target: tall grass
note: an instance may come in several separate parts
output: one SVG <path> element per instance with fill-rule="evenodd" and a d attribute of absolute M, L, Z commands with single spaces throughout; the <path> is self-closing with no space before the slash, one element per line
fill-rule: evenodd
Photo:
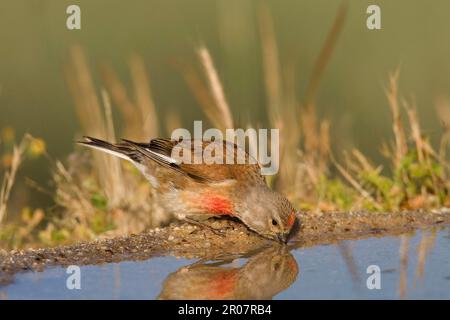
<path fill-rule="evenodd" d="M 11 200 L 13 188 L 18 176 L 17 175 L 21 165 L 26 159 L 33 158 L 46 154 L 44 141 L 27 134 L 25 134 L 19 143 L 16 144 L 13 129 L 8 127 L 3 130 L 0 140 L 0 145 L 2 153 L 2 162 L 0 166 L 3 172 L 3 178 L 0 191 L 0 248 L 5 247 L 17 247 L 25 243 L 29 243 L 33 241 L 32 239 L 37 227 L 44 218 L 44 213 L 40 208 L 33 211 L 27 207 L 22 208 L 18 220 L 15 214 L 10 214 L 8 218 L 8 212 L 17 210 L 17 208 L 8 206 Z"/>
<path fill-rule="evenodd" d="M 393 142 L 383 146 L 382 152 L 390 160 L 390 167 L 386 169 L 374 163 L 359 150 L 355 149 L 343 152 L 343 157 L 335 157 L 332 148 L 334 140 L 330 135 L 331 120 L 318 117 L 316 98 L 319 93 L 320 83 L 344 25 L 347 9 L 345 5 L 340 7 L 315 63 L 303 96 L 299 96 L 293 62 L 281 60 L 276 37 L 274 22 L 267 7 L 260 5 L 256 14 L 261 47 L 261 59 L 266 97 L 267 127 L 280 129 L 280 150 L 271 150 L 272 154 L 279 152 L 280 172 L 267 180 L 270 185 L 286 195 L 298 208 L 315 211 L 350 210 L 370 210 L 374 211 L 431 208 L 450 205 L 449 189 L 450 185 L 447 151 L 450 134 L 449 102 L 444 99 L 438 100 L 437 111 L 444 123 L 444 133 L 437 151 L 422 132 L 416 109 L 413 104 L 402 98 L 398 88 L 399 69 L 389 75 L 386 91 L 387 103 L 392 115 Z M 58 213 L 45 218 L 46 223 L 33 240 L 50 245 L 102 236 L 113 236 L 139 232 L 145 229 L 166 224 L 170 220 L 159 207 L 157 195 L 140 173 L 129 164 L 108 155 L 78 148 L 64 161 L 54 162 L 55 201 L 59 208 Z M 164 119 L 158 119 L 158 107 L 153 98 L 150 78 L 142 58 L 133 54 L 128 61 L 132 88 L 128 89 L 110 65 L 104 64 L 99 68 L 100 80 L 96 82 L 83 49 L 77 45 L 71 49 L 69 62 L 65 70 L 66 78 L 74 103 L 82 135 L 90 135 L 113 141 L 122 136 L 130 139 L 146 141 L 161 134 L 161 122 L 169 130 L 183 125 L 178 113 L 171 113 Z M 221 129 L 232 128 L 239 122 L 233 116 L 232 109 L 220 76 L 220 71 L 206 46 L 202 45 L 195 49 L 197 61 L 173 60 L 173 65 L 184 79 L 207 119 L 216 127 Z M 6 206 L 23 151 L 20 146 L 13 153 L 12 164 L 4 179 L 0 195 L 0 226 L 6 215 Z M 33 226 L 42 214 L 31 215 L 27 213 L 23 217 Z M 250 127 L 257 125 L 252 118 L 239 121 Z M 115 115 L 122 119 L 119 131 L 114 124 Z"/>
<path fill-rule="evenodd" d="M 208 80 L 209 86 L 210 91 L 215 103 L 216 113 L 220 114 L 220 119 L 222 119 L 222 126 L 219 128 L 225 129 L 230 128 L 234 128 L 234 122 L 231 114 L 230 107 L 225 96 L 224 90 L 215 67 L 213 61 L 209 52 L 206 48 L 202 46 L 197 51 L 198 56 L 204 70 L 204 72 Z"/>
<path fill-rule="evenodd" d="M 69 159 L 67 166 L 57 161 L 54 176 L 56 187 L 56 202 L 64 210 L 60 218 L 54 221 L 42 236 L 49 243 L 55 238 L 67 238 L 65 234 L 72 233 L 72 238 L 93 238 L 102 235 L 112 235 L 136 233 L 153 226 L 157 226 L 166 218 L 157 207 L 156 196 L 144 178 L 129 164 L 109 155 L 96 152 L 85 153 L 77 150 Z M 133 93 L 132 98 L 111 67 L 104 65 L 101 70 L 102 79 L 105 86 L 98 93 L 85 54 L 78 45 L 71 49 L 70 62 L 66 69 L 66 78 L 74 100 L 83 135 L 90 135 L 111 141 L 117 141 L 117 135 L 113 120 L 114 110 L 118 110 L 124 120 L 124 131 L 127 137 L 139 140 L 156 136 L 159 130 L 155 107 L 149 86 L 149 81 L 141 58 L 135 55 L 130 58 L 130 72 L 133 83 Z"/>
<path fill-rule="evenodd" d="M 301 201 L 310 203 L 315 202 L 319 205 L 320 201 L 317 201 L 317 191 L 323 179 L 329 172 L 330 150 L 329 121 L 325 119 L 318 119 L 315 104 L 315 99 L 318 92 L 320 81 L 326 68 L 343 27 L 347 10 L 345 5 L 341 6 L 315 63 L 303 99 L 297 95 L 297 86 L 294 73 L 285 70 L 294 70 L 293 65 L 283 65 L 283 61 L 280 61 L 277 43 L 275 36 L 273 21 L 268 8 L 264 5 L 260 5 L 258 12 L 258 24 L 261 43 L 261 49 L 266 93 L 267 109 L 271 127 L 280 129 L 280 148 L 279 153 L 280 171 L 275 179 L 274 186 L 287 194 L 291 199 L 297 203 Z"/>
<path fill-rule="evenodd" d="M 112 116 L 110 110 L 109 98 L 104 93 L 102 102 L 96 92 L 92 77 L 89 70 L 84 53 L 80 47 L 76 46 L 71 49 L 71 62 L 66 73 L 67 82 L 71 91 L 75 104 L 78 117 L 84 133 L 87 135 L 94 136 L 104 139 L 114 139 L 114 131 L 112 123 Z M 123 201 L 124 193 L 124 180 L 119 161 L 119 159 L 100 153 L 94 153 L 94 166 L 98 175 L 100 184 L 107 196 L 112 206 L 116 206 Z M 102 111 L 102 104 L 104 108 Z"/>
<path fill-rule="evenodd" d="M 344 25 L 347 11 L 346 4 L 340 7 L 313 68 L 303 99 L 297 93 L 294 73 L 285 70 L 293 70 L 280 57 L 272 18 L 267 7 L 260 5 L 256 14 L 261 44 L 262 66 L 263 70 L 269 126 L 280 129 L 280 149 L 271 152 L 279 152 L 280 172 L 269 180 L 271 186 L 286 194 L 300 208 L 323 211 L 332 210 L 396 210 L 444 205 L 448 199 L 446 181 L 447 167 L 443 164 L 444 150 L 437 154 L 423 136 L 415 109 L 399 96 L 398 85 L 399 69 L 390 75 L 386 94 L 391 112 L 394 142 L 382 150 L 392 163 L 391 174 L 386 176 L 381 166 L 373 165 L 361 151 L 355 149 L 344 154 L 345 164 L 339 163 L 332 154 L 329 120 L 319 118 L 316 111 L 316 97 L 319 91 L 320 80 L 323 76 Z M 94 85 L 81 49 L 77 46 L 72 53 L 72 74 L 77 75 L 69 80 L 83 130 L 87 135 L 96 130 L 97 136 L 115 139 L 111 113 L 116 109 L 124 119 L 123 134 L 130 138 L 147 140 L 158 135 L 157 109 L 150 90 L 150 82 L 142 59 L 134 54 L 129 64 L 134 91 L 130 94 L 111 67 L 107 65 L 102 66 L 101 75 L 104 85 L 103 102 L 106 118 L 102 114 L 99 100 L 96 96 Z M 196 49 L 197 64 L 181 60 L 173 61 L 173 66 L 180 72 L 204 113 L 213 125 L 221 129 L 232 128 L 236 122 L 217 68 L 211 55 L 206 46 L 202 45 Z M 133 202 L 133 195 L 129 193 L 131 180 L 124 177 L 125 166 L 114 168 L 117 164 L 116 159 L 94 159 L 91 170 L 100 172 L 97 177 L 100 191 L 104 188 L 108 211 Z M 182 123 L 176 115 L 171 115 L 165 121 L 168 127 L 174 127 Z M 117 173 L 114 182 L 102 174 L 102 170 Z M 87 108 L 96 109 L 94 115 L 95 121 L 86 118 Z M 409 126 L 405 126 L 402 116 L 402 106 L 406 112 Z M 126 187 L 120 192 L 115 191 L 119 183 Z M 149 192 L 150 202 L 155 202 L 155 195 Z M 252 119 L 248 119 L 248 126 L 253 126 Z M 138 178 L 138 184 L 145 183 Z M 109 103 L 109 95 L 114 108 Z"/>
<path fill-rule="evenodd" d="M 26 142 L 24 138 L 18 146 L 14 146 L 13 149 L 10 167 L 4 174 L 4 175 L 0 191 L 0 227 L 2 226 L 2 222 L 6 219 L 7 207 L 8 201 L 10 197 L 11 191 L 15 181 L 17 172 L 23 159 L 23 155 L 26 149 Z"/>

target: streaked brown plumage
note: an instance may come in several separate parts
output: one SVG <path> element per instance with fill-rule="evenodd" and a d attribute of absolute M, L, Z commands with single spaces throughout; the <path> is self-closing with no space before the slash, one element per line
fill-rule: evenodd
<path fill-rule="evenodd" d="M 124 159 L 131 161 L 146 177 L 157 191 L 162 205 L 169 213 L 182 220 L 199 221 L 212 216 L 219 216 L 224 215 L 236 217 L 252 230 L 265 237 L 286 242 L 297 223 L 295 211 L 290 202 L 283 196 L 268 187 L 257 163 L 251 163 L 249 154 L 230 142 L 214 141 L 154 139 L 147 143 L 139 143 L 122 139 L 122 143 L 114 144 L 98 139 L 90 137 L 85 137 L 81 144 L 107 152 Z M 216 156 L 214 147 L 223 147 L 223 154 L 217 154 L 218 158 L 222 157 L 223 164 L 212 163 L 208 164 L 203 162 L 203 153 L 209 151 L 212 157 Z M 245 164 L 236 163 L 239 154 L 244 156 Z M 227 147 L 234 151 L 229 154 L 225 151 Z M 191 162 L 183 161 L 184 157 L 190 157 Z"/>

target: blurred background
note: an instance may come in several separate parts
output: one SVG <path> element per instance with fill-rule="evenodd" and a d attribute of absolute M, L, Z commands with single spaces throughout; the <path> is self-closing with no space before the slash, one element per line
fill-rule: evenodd
<path fill-rule="evenodd" d="M 54 158 L 63 158 L 75 149 L 73 141 L 80 131 L 73 100 L 65 80 L 64 69 L 69 59 L 69 48 L 77 43 L 84 49 L 95 79 L 99 84 L 98 67 L 105 63 L 113 67 L 126 86 L 131 85 L 128 61 L 131 54 L 138 53 L 144 61 L 159 119 L 164 119 L 171 114 L 177 114 L 185 127 L 191 128 L 193 120 L 205 118 L 201 110 L 179 71 L 173 65 L 173 60 L 195 61 L 194 51 L 201 43 L 209 48 L 224 85 L 225 91 L 235 119 L 244 126 L 249 118 L 255 123 L 266 124 L 266 97 L 264 86 L 260 39 L 258 35 L 257 10 L 261 4 L 266 5 L 271 13 L 281 61 L 294 73 L 299 98 L 303 96 L 312 68 L 335 18 L 340 1 L 324 0 L 279 0 L 275 1 L 231 0 L 168 0 L 160 1 L 144 0 L 122 1 L 118 0 L 52 1 L 3 0 L 0 7 L 0 127 L 13 127 L 18 137 L 27 132 L 46 140 L 48 153 Z M 382 163 L 383 159 L 379 151 L 380 143 L 392 137 L 392 121 L 385 93 L 388 74 L 400 66 L 400 93 L 415 102 L 424 133 L 437 140 L 441 132 L 441 126 L 435 110 L 436 99 L 449 96 L 450 80 L 450 42 L 448 37 L 450 2 L 443 0 L 434 0 L 433 5 L 419 0 L 375 1 L 381 8 L 382 18 L 382 30 L 371 31 L 366 28 L 367 8 L 374 1 L 348 0 L 348 14 L 341 34 L 321 82 L 317 100 L 318 115 L 330 120 L 334 151 L 338 153 L 343 147 L 356 146 L 375 161 Z M 46 159 L 24 165 L 22 173 L 43 184 L 49 180 L 50 172 L 42 169 Z M 66 7 L 74 3 L 81 7 L 81 30 L 66 30 Z"/>

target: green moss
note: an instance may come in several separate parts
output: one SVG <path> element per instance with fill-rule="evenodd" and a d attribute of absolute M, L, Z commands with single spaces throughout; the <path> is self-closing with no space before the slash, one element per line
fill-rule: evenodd
<path fill-rule="evenodd" d="M 344 184 L 341 180 L 337 179 L 330 179 L 324 176 L 322 176 L 318 185 L 318 191 L 319 197 L 323 202 L 331 204 L 341 210 L 349 210 L 354 202 L 355 196 L 355 192 L 350 188 Z"/>
<path fill-rule="evenodd" d="M 94 213 L 90 220 L 89 225 L 91 229 L 95 234 L 99 234 L 112 230 L 114 230 L 116 227 L 110 215 L 106 212 L 102 211 L 97 211 L 99 212 Z"/>
<path fill-rule="evenodd" d="M 92 194 L 91 198 L 91 202 L 94 207 L 95 208 L 102 211 L 106 211 L 108 207 L 108 202 L 105 196 L 99 192 L 96 192 Z"/>

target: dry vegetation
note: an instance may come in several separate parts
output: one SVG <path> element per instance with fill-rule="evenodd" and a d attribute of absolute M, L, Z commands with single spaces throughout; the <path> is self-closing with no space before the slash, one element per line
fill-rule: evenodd
<path fill-rule="evenodd" d="M 450 205 L 449 163 L 446 154 L 449 132 L 446 127 L 437 152 L 422 133 L 415 108 L 399 96 L 398 85 L 399 71 L 390 74 L 386 93 L 392 116 L 394 142 L 383 147 L 383 152 L 392 163 L 388 171 L 374 164 L 360 151 L 355 149 L 344 154 L 345 163 L 340 163 L 334 158 L 330 146 L 332 142 L 329 134 L 330 122 L 317 117 L 315 100 L 321 79 L 345 20 L 346 8 L 342 7 L 338 13 L 316 63 L 303 99 L 298 97 L 293 72 L 283 72 L 294 68 L 285 68 L 280 60 L 271 15 L 265 6 L 258 9 L 258 25 L 260 34 L 269 127 L 280 129 L 280 173 L 268 179 L 271 186 L 286 194 L 300 209 L 325 211 L 340 210 L 397 210 L 441 207 Z M 144 178 L 129 164 L 110 156 L 77 148 L 66 161 L 50 161 L 54 171 L 55 199 L 58 209 L 50 211 L 24 209 L 19 221 L 5 219 L 8 199 L 25 150 L 35 138 L 27 137 L 17 146 L 3 148 L 4 156 L 11 155 L 11 160 L 3 166 L 4 178 L 0 196 L 0 238 L 4 247 L 20 247 L 26 245 L 50 245 L 135 233 L 166 223 L 168 219 L 152 200 L 156 195 Z M 118 112 L 122 119 L 123 124 L 120 136 L 144 141 L 161 134 L 157 112 L 150 88 L 150 82 L 142 59 L 134 54 L 129 61 L 132 89 L 130 93 L 110 66 L 104 64 L 100 70 L 102 87 L 96 86 L 82 49 L 77 46 L 71 49 L 70 62 L 65 70 L 83 134 L 113 140 L 118 136 L 113 121 L 113 113 Z M 223 129 L 233 127 L 235 122 L 214 62 L 206 47 L 202 46 L 196 50 L 199 68 L 192 64 L 177 61 L 174 65 L 186 82 L 212 126 Z M 437 107 L 442 119 L 450 120 L 447 102 L 442 99 Z M 161 121 L 171 128 L 182 125 L 175 114 Z M 248 127 L 256 125 L 248 118 Z M 401 117 L 406 114 L 407 122 Z"/>
<path fill-rule="evenodd" d="M 7 221 L 8 203 L 16 178 L 17 173 L 22 163 L 26 159 L 32 159 L 45 154 L 45 141 L 35 138 L 28 134 L 23 137 L 18 145 L 15 144 L 15 134 L 12 128 L 7 127 L 2 130 L 0 142 L 0 146 L 3 151 L 2 160 L 0 167 L 4 173 L 0 193 L 0 248 L 5 247 L 18 247 L 26 243 L 34 243 L 34 232 L 36 227 L 41 223 L 44 218 L 44 212 L 40 209 L 32 210 L 28 207 L 23 207 L 18 218 Z"/>

